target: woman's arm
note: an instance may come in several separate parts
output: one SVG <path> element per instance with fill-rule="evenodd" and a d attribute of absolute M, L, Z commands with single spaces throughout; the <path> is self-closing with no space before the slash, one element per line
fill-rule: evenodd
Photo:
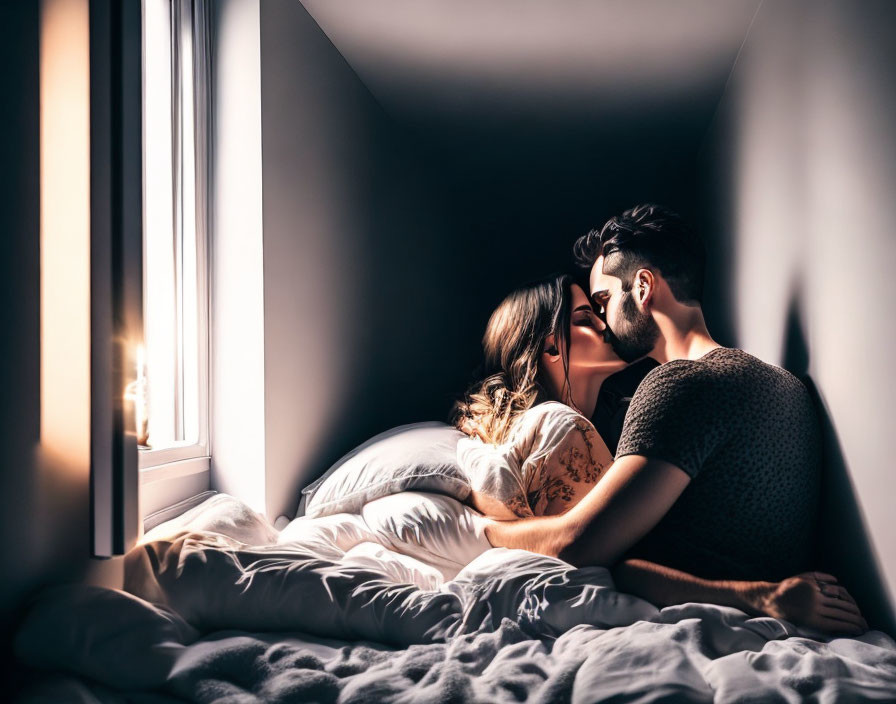
<path fill-rule="evenodd" d="M 612 456 L 603 440 L 589 421 L 572 410 L 561 422 L 562 432 L 546 428 L 544 433 L 551 441 L 523 463 L 523 474 L 534 515 L 549 516 L 564 513 L 577 504 L 601 478 L 613 461 Z"/>
<path fill-rule="evenodd" d="M 763 581 L 708 580 L 644 560 L 631 559 L 614 566 L 612 573 L 618 590 L 642 597 L 660 607 L 690 602 L 711 603 L 734 607 L 754 616 L 770 616 L 832 634 L 857 635 L 867 631 L 868 627 L 851 595 L 830 575 L 817 572 L 805 573 L 779 582 Z"/>

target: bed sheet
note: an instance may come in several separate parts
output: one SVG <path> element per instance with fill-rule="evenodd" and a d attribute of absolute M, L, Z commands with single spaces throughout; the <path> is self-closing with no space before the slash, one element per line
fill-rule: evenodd
<path fill-rule="evenodd" d="M 752 618 L 733 608 L 693 603 L 659 610 L 641 599 L 615 591 L 608 571 L 597 567 L 577 569 L 562 561 L 522 551 L 485 549 L 451 579 L 412 556 L 398 554 L 357 515 L 309 520 L 276 537 L 284 541 L 252 546 L 238 539 L 265 534 L 251 530 L 252 515 L 242 514 L 243 525 L 226 517 L 226 500 L 219 500 L 218 508 L 172 528 L 173 534 L 158 533 L 128 556 L 129 593 L 81 586 L 58 588 L 38 599 L 17 636 L 16 651 L 27 664 L 85 677 L 107 696 L 157 697 L 191 701 L 283 702 L 288 701 L 377 702 L 465 701 L 497 702 L 688 701 L 893 701 L 896 696 L 896 643 L 884 633 L 870 632 L 859 638 L 825 639 L 773 618 Z"/>

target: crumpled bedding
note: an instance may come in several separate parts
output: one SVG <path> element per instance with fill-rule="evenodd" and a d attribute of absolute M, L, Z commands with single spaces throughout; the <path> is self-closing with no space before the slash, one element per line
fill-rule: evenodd
<path fill-rule="evenodd" d="M 217 497 L 192 515 L 154 530 L 126 559 L 126 592 L 83 586 L 58 587 L 37 599 L 16 638 L 16 654 L 29 665 L 85 678 L 100 701 L 114 701 L 126 691 L 131 701 L 358 702 L 478 701 L 487 702 L 702 701 L 893 701 L 896 696 L 896 642 L 881 632 L 830 640 L 772 618 L 752 618 L 733 608 L 693 603 L 659 610 L 643 600 L 615 591 L 609 571 L 598 567 L 576 569 L 563 561 L 522 551 L 486 548 L 453 576 L 395 548 L 403 543 L 389 541 L 358 514 L 299 520 L 279 534 L 233 499 Z"/>

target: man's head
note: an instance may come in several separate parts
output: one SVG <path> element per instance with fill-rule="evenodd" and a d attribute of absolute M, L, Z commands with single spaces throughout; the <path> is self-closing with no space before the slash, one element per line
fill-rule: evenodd
<path fill-rule="evenodd" d="M 656 300 L 660 282 L 664 283 L 672 297 L 678 304 L 699 307 L 702 302 L 705 259 L 705 248 L 688 225 L 674 212 L 661 206 L 648 204 L 637 206 L 611 219 L 599 230 L 593 230 L 576 241 L 574 251 L 578 264 L 590 270 L 590 294 L 596 311 L 602 311 L 607 325 L 607 336 L 618 355 L 629 362 L 649 354 L 659 335 L 659 328 L 648 310 L 650 303 Z"/>

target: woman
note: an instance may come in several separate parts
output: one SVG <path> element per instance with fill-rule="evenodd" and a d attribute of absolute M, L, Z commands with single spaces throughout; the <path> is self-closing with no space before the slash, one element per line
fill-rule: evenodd
<path fill-rule="evenodd" d="M 490 518 L 506 520 L 524 516 L 557 514 L 572 508 L 596 484 L 612 461 L 612 455 L 590 421 L 601 386 L 607 377 L 625 366 L 604 338 L 605 324 L 592 310 L 585 292 L 567 276 L 557 276 L 522 287 L 509 295 L 492 314 L 483 339 L 484 375 L 456 406 L 455 425 L 472 437 L 458 453 L 473 485 L 472 506 Z M 612 568 L 618 587 L 662 606 L 693 601 L 733 606 L 755 615 L 767 615 L 828 632 L 855 635 L 868 629 L 852 597 L 830 574 L 808 573 L 778 582 L 712 581 L 641 560 L 628 560 Z"/>
<path fill-rule="evenodd" d="M 567 276 L 558 276 L 523 287 L 510 294 L 491 315 L 483 340 L 485 378 L 473 386 L 456 408 L 455 424 L 480 438 L 486 445 L 462 447 L 462 458 L 473 485 L 472 506 L 489 516 L 507 518 L 560 513 L 570 508 L 588 492 L 612 461 L 612 455 L 588 419 L 593 415 L 601 385 L 608 376 L 626 367 L 603 337 L 604 324 L 594 313 L 583 290 Z"/>

